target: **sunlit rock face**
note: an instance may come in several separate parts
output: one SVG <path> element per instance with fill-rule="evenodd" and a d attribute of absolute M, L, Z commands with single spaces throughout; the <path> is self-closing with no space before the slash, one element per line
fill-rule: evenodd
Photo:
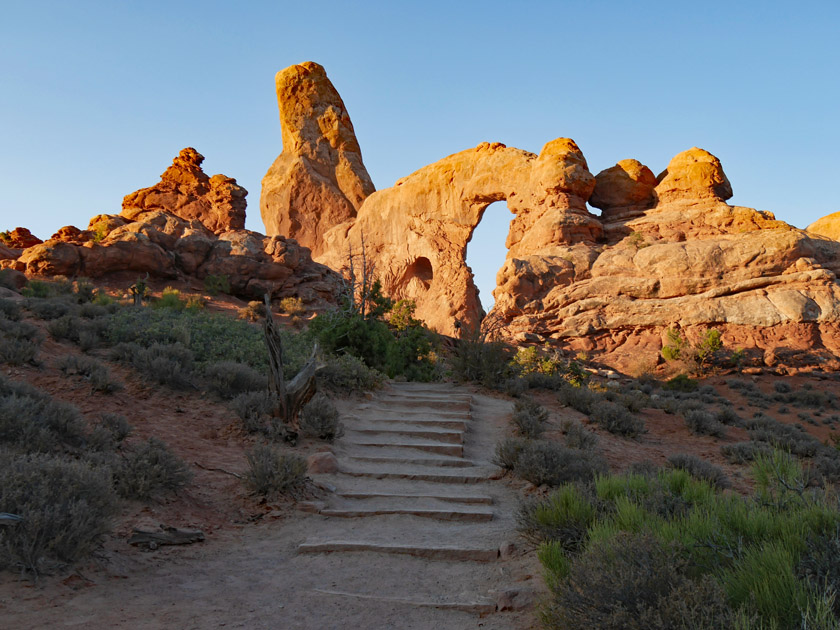
<path fill-rule="evenodd" d="M 267 234 L 289 237 L 310 248 L 316 258 L 323 253 L 323 234 L 332 227 L 354 217 L 362 203 L 375 189 L 363 163 L 361 152 L 347 109 L 322 66 L 312 62 L 306 62 L 278 72 L 275 81 L 282 133 L 283 150 L 263 178 L 260 208 Z"/>
<path fill-rule="evenodd" d="M 122 217 L 131 220 L 149 211 L 163 211 L 189 221 L 197 220 L 215 234 L 234 229 L 244 229 L 245 223 L 247 190 L 237 185 L 236 180 L 220 174 L 208 177 L 201 168 L 204 157 L 193 148 L 189 147 L 182 150 L 170 166 L 161 176 L 161 181 L 152 187 L 141 189 L 126 196 L 123 201 Z"/>

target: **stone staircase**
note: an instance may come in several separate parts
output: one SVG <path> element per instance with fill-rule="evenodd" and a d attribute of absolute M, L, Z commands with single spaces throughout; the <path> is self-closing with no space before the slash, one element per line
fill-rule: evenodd
<path fill-rule="evenodd" d="M 394 383 L 368 401 L 357 406 L 353 416 L 344 416 L 345 434 L 334 446 L 339 465 L 338 474 L 316 476 L 316 480 L 334 490 L 318 513 L 324 519 L 298 547 L 298 554 L 331 554 L 338 573 L 345 575 L 345 582 L 314 589 L 320 594 L 363 601 L 483 615 L 496 611 L 496 603 L 489 591 L 500 544 L 511 535 L 510 515 L 500 521 L 494 510 L 496 485 L 490 478 L 496 470 L 485 447 L 473 444 L 472 394 L 450 384 Z M 417 585 L 407 586 L 400 580 L 392 580 L 387 589 L 367 592 L 359 576 L 397 556 L 413 558 L 404 570 L 423 577 L 422 593 Z M 399 575 L 399 566 L 383 567 Z M 349 561 L 357 571 L 345 570 Z"/>

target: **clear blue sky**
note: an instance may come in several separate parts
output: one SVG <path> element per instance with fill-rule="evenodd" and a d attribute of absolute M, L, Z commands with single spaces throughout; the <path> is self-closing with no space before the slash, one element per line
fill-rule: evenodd
<path fill-rule="evenodd" d="M 248 228 L 263 231 L 258 206 L 261 178 L 282 147 L 273 84 L 276 71 L 309 59 L 323 64 L 350 111 L 369 171 L 378 189 L 435 160 L 483 141 L 495 141 L 537 152 L 546 141 L 563 135 L 577 140 L 594 173 L 630 156 L 639 159 L 658 174 L 673 155 L 696 144 L 719 156 L 734 187 L 733 203 L 769 210 L 799 228 L 840 208 L 837 152 L 840 141 L 840 2 L 710 1 L 698 2 L 330 2 L 170 2 L 3 0 L 0 29 L 0 230 L 23 224 L 44 238 L 66 223 L 84 226 L 93 214 L 119 212 L 123 195 L 154 183 L 180 149 L 192 145 L 205 155 L 205 171 L 233 176 L 250 191 Z M 492 279 L 503 258 L 505 211 L 493 206 L 480 235 L 490 262 L 469 261 L 478 274 Z M 493 287 L 479 277 L 485 302 Z"/>

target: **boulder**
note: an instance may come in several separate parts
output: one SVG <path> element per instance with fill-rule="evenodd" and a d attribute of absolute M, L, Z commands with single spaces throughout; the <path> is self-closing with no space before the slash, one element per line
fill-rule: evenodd
<path fill-rule="evenodd" d="M 282 133 L 283 150 L 263 178 L 260 208 L 267 235 L 279 235 L 295 239 L 302 245 L 311 249 L 316 259 L 323 253 L 323 235 L 329 229 L 354 217 L 362 203 L 375 189 L 362 161 L 361 151 L 346 107 L 322 66 L 312 62 L 291 66 L 277 73 L 275 81 Z"/>
<path fill-rule="evenodd" d="M 307 458 L 307 472 L 310 474 L 333 474 L 339 471 L 339 465 L 336 456 L 331 452 L 318 452 L 311 455 Z"/>
<path fill-rule="evenodd" d="M 732 197 L 732 188 L 723 170 L 720 160 L 709 152 L 699 148 L 694 147 L 675 156 L 664 171 L 657 176 L 656 194 L 660 204 L 680 200 L 689 200 L 710 199 L 724 201 Z"/>
<path fill-rule="evenodd" d="M 21 250 L 44 242 L 37 237 L 31 234 L 30 230 L 20 227 L 16 228 L 0 236 L 0 244 L 10 249 L 16 249 Z"/>
<path fill-rule="evenodd" d="M 235 179 L 221 175 L 207 176 L 201 168 L 204 157 L 193 148 L 189 147 L 182 150 L 170 166 L 161 176 L 161 181 L 152 187 L 141 189 L 126 196 L 123 201 L 122 218 L 132 222 L 148 212 L 162 211 L 188 221 L 197 220 L 212 232 L 219 233 L 229 230 L 244 229 L 245 224 L 247 191 L 236 183 Z"/>
<path fill-rule="evenodd" d="M 808 233 L 825 237 L 834 240 L 840 240 L 840 212 L 836 212 L 821 218 L 809 225 L 806 229 Z"/>
<path fill-rule="evenodd" d="M 589 200 L 589 204 L 602 210 L 601 218 L 604 222 L 630 216 L 648 208 L 654 203 L 655 197 L 654 189 L 657 184 L 656 177 L 649 168 L 633 158 L 620 161 L 614 166 L 599 172 L 595 177 L 595 187 Z"/>

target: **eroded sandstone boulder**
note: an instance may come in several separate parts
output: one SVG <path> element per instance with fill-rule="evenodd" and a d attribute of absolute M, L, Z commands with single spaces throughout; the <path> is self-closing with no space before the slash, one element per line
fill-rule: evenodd
<path fill-rule="evenodd" d="M 723 170 L 720 160 L 709 152 L 699 148 L 694 147 L 675 156 L 664 171 L 658 175 L 655 191 L 660 204 L 681 200 L 710 199 L 724 201 L 732 197 L 731 185 Z"/>
<path fill-rule="evenodd" d="M 21 227 L 17 227 L 10 231 L 0 238 L 0 243 L 10 249 L 25 249 L 34 245 L 41 244 L 42 240 L 32 234 L 29 229 Z"/>
<path fill-rule="evenodd" d="M 648 167 L 633 158 L 620 161 L 614 166 L 602 171 L 595 176 L 595 187 L 589 200 L 589 204 L 602 210 L 601 219 L 604 222 L 631 216 L 651 207 L 656 200 L 654 190 L 657 184 L 656 177 Z"/>
<path fill-rule="evenodd" d="M 247 191 L 236 183 L 235 179 L 220 174 L 208 177 L 201 168 L 204 157 L 193 148 L 189 147 L 182 150 L 170 166 L 161 176 L 161 181 L 152 187 L 141 189 L 126 196 L 123 201 L 123 209 L 120 216 L 131 221 L 148 211 L 164 211 L 186 220 L 197 220 L 215 234 L 229 230 L 244 229 Z"/>
<path fill-rule="evenodd" d="M 825 237 L 834 240 L 840 240 L 840 212 L 836 212 L 822 217 L 808 226 L 805 230 L 809 233 Z"/>
<path fill-rule="evenodd" d="M 260 208 L 267 234 L 286 236 L 311 249 L 316 258 L 323 253 L 323 234 L 331 228 L 354 217 L 362 203 L 375 189 L 363 163 L 361 152 L 347 109 L 322 66 L 312 62 L 304 62 L 277 73 L 275 80 L 282 133 L 283 150 L 263 178 Z"/>

